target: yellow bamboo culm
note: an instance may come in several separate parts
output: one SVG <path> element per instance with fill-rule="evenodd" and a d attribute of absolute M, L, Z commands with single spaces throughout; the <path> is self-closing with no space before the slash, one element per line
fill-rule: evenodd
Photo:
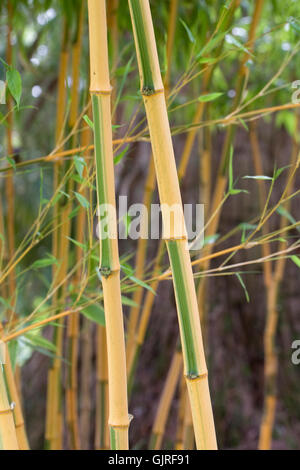
<path fill-rule="evenodd" d="M 180 191 L 166 106 L 165 97 L 160 71 L 150 8 L 148 0 L 129 0 L 130 11 L 133 27 L 141 80 L 141 90 L 144 101 L 149 129 L 162 212 L 163 224 L 163 237 L 166 241 L 172 270 L 184 361 L 184 370 L 190 398 L 193 418 L 194 430 L 198 449 L 216 449 L 217 447 L 209 389 L 196 294 L 188 246 Z M 176 212 L 170 215 L 170 209 Z"/>
<path fill-rule="evenodd" d="M 90 58 L 90 90 L 93 108 L 96 169 L 96 179 L 99 210 L 102 203 L 110 208 L 108 237 L 100 236 L 100 271 L 102 279 L 106 328 L 108 367 L 109 399 L 109 418 L 111 449 L 128 449 L 128 433 L 129 423 L 127 389 L 125 344 L 120 281 L 120 268 L 118 248 L 114 178 L 111 115 L 111 87 L 109 77 L 106 13 L 106 0 L 88 0 Z M 101 233 L 101 221 L 99 212 L 99 225 Z"/>
<path fill-rule="evenodd" d="M 19 446 L 18 441 L 13 414 L 14 404 L 9 402 L 6 386 L 4 374 L 4 365 L 7 359 L 6 355 L 6 348 L 2 341 L 0 344 L 0 450 L 19 450 Z"/>
<path fill-rule="evenodd" d="M 26 433 L 24 420 L 21 403 L 18 392 L 13 371 L 8 349 L 7 344 L 5 345 L 6 351 L 4 370 L 5 376 L 9 392 L 10 400 L 14 403 L 13 414 L 15 423 L 15 427 L 18 444 L 20 450 L 29 450 L 29 446 L 27 437 Z"/>
<path fill-rule="evenodd" d="M 147 327 L 154 299 L 150 300 L 153 294 L 149 295 L 151 291 L 146 292 L 145 306 L 148 305 L 146 313 L 144 307 L 141 313 L 141 318 L 139 323 L 139 314 L 143 293 L 143 289 L 139 285 L 134 292 L 133 299 L 136 305 L 132 307 L 130 311 L 127 332 L 127 346 L 126 350 L 128 377 L 129 381 L 132 379 L 133 367 L 136 360 L 137 350 L 142 343 L 145 337 L 140 334 L 140 324 L 142 323 L 145 327 L 145 332 Z M 136 260 L 136 277 L 142 280 L 144 273 L 144 268 L 147 250 L 147 237 L 149 221 L 145 215 L 150 213 L 152 199 L 156 184 L 154 162 L 151 154 L 144 190 L 144 195 L 143 204 L 146 209 L 141 218 L 141 227 L 140 231 L 141 235 L 138 241 Z M 171 65 L 171 61 L 174 43 L 177 16 L 179 0 L 171 0 L 170 5 L 171 10 L 169 16 L 166 52 L 167 58 L 167 70 L 164 79 L 164 85 L 167 98 L 168 96 L 170 85 Z M 158 251 L 158 261 L 160 261 L 161 256 L 161 245 Z M 155 260 L 155 266 L 154 270 L 158 271 L 159 265 Z M 152 284 L 152 289 L 155 291 L 158 284 L 154 287 Z"/>

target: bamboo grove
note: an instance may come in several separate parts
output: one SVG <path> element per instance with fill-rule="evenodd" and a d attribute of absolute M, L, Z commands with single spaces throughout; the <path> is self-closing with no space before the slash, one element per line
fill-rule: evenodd
<path fill-rule="evenodd" d="M 296 2 L 221 0 L 162 0 L 4 0 L 0 6 L 0 188 L 0 450 L 52 449 L 138 450 L 299 449 L 299 393 L 300 350 L 299 297 L 299 157 L 300 9 Z M 193 223 L 186 215 L 188 205 Z"/>

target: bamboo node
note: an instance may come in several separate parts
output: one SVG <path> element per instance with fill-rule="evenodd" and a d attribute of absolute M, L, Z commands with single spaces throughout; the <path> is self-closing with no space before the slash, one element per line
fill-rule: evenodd
<path fill-rule="evenodd" d="M 96 95 L 111 95 L 112 91 L 113 88 L 111 86 L 110 89 L 104 90 L 93 90 L 91 89 L 89 90 L 91 94 Z"/>
<path fill-rule="evenodd" d="M 14 410 L 16 404 L 14 403 L 16 402 L 13 402 L 10 404 L 8 409 L 0 410 L 0 415 L 2 415 L 10 413 Z"/>
<path fill-rule="evenodd" d="M 154 88 L 150 86 L 144 86 L 141 91 L 142 95 L 149 96 L 154 94 L 155 92 Z"/>
<path fill-rule="evenodd" d="M 101 275 L 102 275 L 106 278 L 108 278 L 112 272 L 112 270 L 108 267 L 103 267 L 99 269 Z"/>
<path fill-rule="evenodd" d="M 187 380 L 198 381 L 202 380 L 208 377 L 208 373 L 206 372 L 205 372 L 201 374 L 186 374 L 185 376 Z"/>
<path fill-rule="evenodd" d="M 155 90 L 153 87 L 145 86 L 144 86 L 141 91 L 141 94 L 145 96 L 152 96 L 160 93 L 164 93 L 164 88 L 159 89 Z"/>

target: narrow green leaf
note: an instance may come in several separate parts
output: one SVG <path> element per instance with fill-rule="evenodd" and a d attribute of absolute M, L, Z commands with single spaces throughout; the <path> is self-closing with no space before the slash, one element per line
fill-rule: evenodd
<path fill-rule="evenodd" d="M 257 175 L 251 176 L 247 175 L 243 177 L 243 179 L 247 179 L 264 180 L 271 180 L 272 182 L 273 178 L 268 176 L 262 175 Z"/>
<path fill-rule="evenodd" d="M 106 325 L 105 324 L 105 320 L 104 309 L 98 304 L 94 304 L 86 307 L 81 308 L 81 312 L 85 317 L 94 322 L 102 326 Z"/>
<path fill-rule="evenodd" d="M 89 201 L 81 194 L 75 191 L 74 192 L 74 193 L 81 206 L 86 209 L 88 209 L 90 204 L 89 205 Z"/>
<path fill-rule="evenodd" d="M 294 255 L 293 255 L 290 257 L 295 264 L 300 268 L 300 258 L 298 256 Z"/>
<path fill-rule="evenodd" d="M 220 92 L 213 92 L 215 93 L 211 93 L 203 95 L 199 97 L 198 96 L 198 101 L 201 102 L 207 102 L 215 100 L 224 94 Z"/>
<path fill-rule="evenodd" d="M 7 86 L 11 94 L 15 100 L 17 104 L 17 106 L 19 109 L 22 92 L 22 82 L 21 77 L 19 73 L 15 68 L 9 67 L 7 70 L 6 74 Z"/>
<path fill-rule="evenodd" d="M 187 33 L 189 39 L 191 43 L 195 43 L 196 42 L 194 37 L 190 29 L 184 21 L 183 19 L 179 18 L 180 21 L 184 28 Z"/>
<path fill-rule="evenodd" d="M 83 117 L 84 121 L 88 124 L 90 128 L 94 131 L 94 124 L 87 115 L 84 115 Z"/>
<path fill-rule="evenodd" d="M 37 260 L 29 267 L 32 269 L 38 269 L 46 267 L 51 266 L 54 264 L 57 264 L 57 260 L 54 256 L 50 255 L 48 257 L 43 259 Z"/>
<path fill-rule="evenodd" d="M 123 159 L 127 152 L 129 147 L 129 145 L 127 145 L 119 154 L 114 157 L 114 164 L 116 165 Z"/>
<path fill-rule="evenodd" d="M 235 273 L 244 291 L 247 302 L 251 301 L 250 300 L 250 298 L 245 284 L 240 274 L 239 273 Z"/>

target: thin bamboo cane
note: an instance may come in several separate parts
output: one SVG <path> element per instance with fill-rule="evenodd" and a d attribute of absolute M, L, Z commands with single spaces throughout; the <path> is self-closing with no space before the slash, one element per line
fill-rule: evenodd
<path fill-rule="evenodd" d="M 112 60 L 112 70 L 116 73 L 116 69 L 118 60 L 118 51 L 119 31 L 118 26 L 117 15 L 119 4 L 119 0 L 111 0 L 107 6 L 108 10 L 107 12 L 108 30 L 110 34 L 111 38 Z M 113 76 L 111 84 L 112 86 L 111 101 L 114 106 L 116 99 L 116 81 Z"/>
<path fill-rule="evenodd" d="M 88 319 L 84 317 L 82 320 L 81 337 L 81 357 L 82 365 L 80 375 L 80 421 L 81 441 L 82 449 L 86 450 L 90 449 L 91 414 L 92 410 L 91 395 L 91 377 L 93 373 L 92 364 L 92 356 L 93 350 L 91 338 L 92 334 L 92 322 Z"/>
<path fill-rule="evenodd" d="M 157 450 L 161 449 L 162 442 L 165 430 L 165 429 L 171 406 L 182 369 L 182 355 L 180 350 L 176 349 L 174 354 L 172 360 L 160 399 L 158 408 L 156 414 L 154 424 L 152 429 L 152 433 L 149 448 L 152 449 Z"/>
<path fill-rule="evenodd" d="M 66 395 L 66 407 L 67 421 L 71 442 L 72 448 L 76 450 L 80 449 L 80 440 L 78 420 L 78 400 L 77 396 L 78 390 L 78 383 L 77 370 L 79 327 L 79 314 L 76 313 L 68 318 L 67 325 L 69 362 Z M 77 25 L 77 30 L 72 47 L 72 80 L 71 101 L 69 121 L 69 126 L 72 130 L 76 123 L 78 113 L 79 93 L 80 64 L 82 40 L 84 12 L 84 2 L 81 0 L 80 8 L 78 12 Z M 76 222 L 76 239 L 79 243 L 83 243 L 84 237 L 84 227 L 85 211 L 83 207 L 80 207 Z M 81 272 L 80 260 L 82 257 L 82 252 L 78 245 L 76 248 L 76 258 L 78 265 L 75 283 L 80 284 Z M 83 146 L 90 143 L 87 135 L 88 141 L 82 142 Z M 80 193 L 84 192 L 84 189 L 79 188 L 78 191 Z M 85 132 L 82 137 L 85 138 L 86 134 Z"/>
<path fill-rule="evenodd" d="M 212 237 L 217 231 L 220 218 L 220 206 L 223 199 L 227 183 L 227 175 L 228 165 L 231 147 L 234 143 L 235 131 L 235 127 L 229 124 L 226 134 L 216 181 L 211 204 L 210 214 L 215 214 L 206 231 L 206 237 Z M 249 46 L 247 51 L 243 55 L 239 69 L 236 87 L 236 92 L 233 108 L 234 110 L 240 102 L 248 77 L 248 69 L 246 65 L 250 54 L 254 47 L 255 36 L 262 10 L 264 0 L 258 0 L 255 4 L 251 25 L 250 26 L 248 42 Z M 198 288 L 197 296 L 200 301 L 199 305 L 201 313 L 203 307 L 203 303 L 205 283 L 200 281 Z M 213 248 L 213 243 L 204 248 L 203 253 L 206 256 L 210 255 Z M 210 264 L 210 260 L 208 259 L 201 264 L 202 270 L 207 270 Z"/>
<path fill-rule="evenodd" d="M 6 216 L 7 222 L 7 240 L 8 256 L 10 260 L 12 259 L 15 251 L 15 225 L 14 221 L 15 213 L 15 201 L 14 178 L 14 170 L 11 168 L 7 173 L 5 181 L 5 191 L 7 207 L 7 212 Z M 13 124 L 13 114 L 12 110 L 13 106 L 13 99 L 11 95 L 9 95 L 7 101 L 7 106 L 8 110 L 7 119 L 6 136 L 7 152 L 10 157 L 13 158 L 13 145 L 12 140 Z M 6 58 L 8 65 L 12 65 L 13 56 L 12 37 L 13 3 L 9 0 L 7 3 L 8 21 L 7 44 Z M 14 303 L 15 305 L 16 284 L 15 275 L 15 271 L 13 268 L 8 277 L 8 292 L 12 309 L 8 314 L 8 318 L 12 321 L 14 320 L 15 312 Z"/>
<path fill-rule="evenodd" d="M 120 281 L 120 268 L 118 250 L 116 214 L 109 213 L 108 224 L 108 237 L 100 236 L 100 271 L 102 278 L 106 327 L 108 358 L 109 396 L 109 418 L 111 449 L 128 449 L 128 436 L 129 420 L 127 398 L 126 360 Z M 105 0 L 88 0 L 91 79 L 90 87 L 93 109 L 97 187 L 98 205 L 105 204 L 115 210 L 114 176 L 112 138 L 111 119 L 111 87 L 109 81 L 106 14 Z M 99 225 L 101 229 L 101 221 L 99 216 Z"/>
<path fill-rule="evenodd" d="M 203 449 L 215 449 L 217 446 L 207 378 L 207 371 L 204 354 L 196 295 L 189 253 L 187 247 L 186 233 L 179 186 L 163 87 L 160 71 L 149 3 L 147 0 L 129 0 L 130 11 L 133 27 L 141 80 L 141 86 L 148 122 L 161 204 L 164 227 L 164 237 L 166 241 L 172 270 L 184 361 L 184 369 L 192 408 L 194 428 L 197 442 L 197 447 Z M 176 217 L 169 221 L 168 212 L 169 207 L 177 207 Z"/>
<path fill-rule="evenodd" d="M 167 69 L 164 77 L 164 81 L 165 93 L 168 97 L 170 88 L 171 68 L 171 62 L 174 44 L 176 27 L 177 17 L 178 14 L 179 0 L 170 0 L 170 9 L 168 27 L 167 38 L 166 53 L 166 57 Z"/>
<path fill-rule="evenodd" d="M 136 267 L 135 274 L 138 279 L 143 279 L 145 262 L 147 253 L 147 239 L 145 235 L 147 233 L 149 221 L 148 216 L 152 200 L 154 188 L 155 188 L 155 173 L 153 161 L 151 160 L 145 185 L 143 204 L 146 210 L 142 215 L 140 228 L 141 236 L 138 241 L 136 261 Z M 134 292 L 132 301 L 136 304 L 130 309 L 127 331 L 127 347 L 126 351 L 127 355 L 127 360 L 128 378 L 130 375 L 132 363 L 136 350 L 136 331 L 138 323 L 139 314 L 143 293 L 143 287 L 138 286 Z"/>
<path fill-rule="evenodd" d="M 261 450 L 270 450 L 272 446 L 272 438 L 275 420 L 277 397 L 278 361 L 276 347 L 276 336 L 279 312 L 278 314 L 277 300 L 284 272 L 286 261 L 286 257 L 281 257 L 274 262 L 274 267 L 273 272 L 265 272 L 265 281 L 267 292 L 267 314 L 264 335 L 264 355 L 265 359 L 264 370 L 264 409 L 260 429 L 258 448 Z M 299 152 L 298 133 L 299 116 L 297 114 L 296 135 L 293 141 L 289 173 L 287 177 L 286 190 L 287 197 L 291 195 L 293 190 L 294 170 Z M 256 157 L 260 155 L 256 134 L 252 137 L 254 145 L 254 153 L 256 153 Z M 280 218 L 280 230 L 283 230 L 288 224 L 287 219 L 282 215 Z M 279 252 L 287 245 L 286 241 L 279 241 Z M 284 205 L 285 210 L 289 213 L 291 202 L 289 199 Z M 259 172 L 263 168 L 258 168 Z"/>
<path fill-rule="evenodd" d="M 90 445 L 91 404 L 91 387 L 90 378 L 92 374 L 92 350 L 93 350 L 91 338 L 92 332 L 92 325 L 89 319 L 84 317 L 82 320 L 83 321 L 81 334 L 82 345 L 81 352 L 81 369 L 80 392 L 81 401 L 80 412 L 81 444 L 83 449 L 88 449 Z M 84 229 L 86 221 L 86 212 L 84 208 L 80 206 L 76 222 L 76 240 L 83 244 L 85 231 Z M 87 126 L 82 133 L 82 146 L 86 149 L 84 153 L 84 158 L 88 158 L 88 148 L 91 138 L 91 134 L 90 130 Z M 85 187 L 81 188 L 77 191 L 85 197 L 89 197 L 90 202 L 90 206 L 92 209 L 92 189 L 88 191 L 89 195 L 87 195 L 87 191 Z M 79 263 L 75 281 L 77 286 L 80 286 L 82 272 L 82 268 Z M 78 264 L 82 257 L 82 250 L 78 245 L 76 248 L 76 258 Z M 91 233 L 89 237 L 90 238 L 93 231 L 92 217 L 90 217 L 90 225 L 89 229 Z M 83 178 L 88 176 L 87 166 L 85 166 L 83 172 Z M 91 114 L 89 109 L 89 114 Z M 90 243 L 91 248 L 92 243 Z"/>
<path fill-rule="evenodd" d="M 256 175 L 264 175 L 263 165 L 256 131 L 256 123 L 252 122 L 250 128 L 250 140 L 252 152 L 254 166 Z M 258 180 L 259 197 L 260 207 L 262 211 L 264 207 L 267 200 L 267 193 L 264 180 Z M 272 276 L 272 263 L 268 262 L 263 264 L 264 277 L 264 281 L 266 289 L 267 289 L 271 282 Z M 271 251 L 270 246 L 267 242 L 262 245 L 262 252 L 264 257 L 270 256 Z M 262 226 L 262 232 L 265 236 L 269 231 L 269 225 L 268 221 Z"/>
<path fill-rule="evenodd" d="M 151 286 L 151 291 L 149 290 L 147 291 L 140 318 L 134 342 L 131 350 L 128 354 L 128 366 L 127 370 L 128 374 L 128 387 L 130 393 L 133 386 L 134 375 L 137 363 L 138 356 L 141 348 L 144 342 L 151 313 L 154 301 L 155 301 L 155 294 L 159 285 L 159 281 L 154 281 Z M 153 276 L 159 274 L 162 255 L 164 252 L 165 244 L 161 239 L 156 257 L 154 265 Z"/>
<path fill-rule="evenodd" d="M 192 127 L 187 136 L 181 159 L 178 171 L 179 179 L 182 179 L 186 171 L 198 130 L 196 127 Z M 228 29 L 232 21 L 234 14 L 240 3 L 240 0 L 232 0 L 229 5 L 224 5 L 221 11 L 218 23 L 216 29 L 217 33 L 225 33 Z M 212 66 L 208 67 L 204 74 L 202 88 L 202 92 L 206 93 L 209 88 L 215 67 L 213 64 Z M 193 124 L 197 124 L 202 118 L 206 103 L 200 100 L 193 118 Z M 216 48 L 214 55 L 217 58 L 221 53 L 224 41 L 221 41 L 219 45 Z"/>
<path fill-rule="evenodd" d="M 200 162 L 200 179 L 201 183 L 200 188 L 200 201 L 204 206 L 204 217 L 206 221 L 209 218 L 211 191 L 211 160 L 212 154 L 211 129 L 208 127 L 203 130 L 202 148 Z M 205 350 L 208 344 L 207 310 L 207 290 L 206 285 L 208 279 L 204 278 L 199 281 L 203 284 L 202 288 L 197 287 L 197 297 L 200 314 L 200 318 L 203 331 L 203 337 Z M 209 121 L 209 113 L 210 107 L 207 105 L 206 112 L 206 117 Z"/>
<path fill-rule="evenodd" d="M 62 419 L 59 412 L 60 406 L 60 400 L 59 396 L 60 390 L 60 377 L 62 345 L 63 341 L 63 322 L 59 321 L 57 326 L 54 330 L 54 343 L 56 346 L 56 352 L 57 356 L 53 361 L 48 373 L 47 401 L 46 414 L 45 444 L 46 448 L 55 449 L 56 447 L 61 448 L 60 438 L 58 436 L 59 431 L 62 427 L 61 423 Z M 69 39 L 67 23 L 64 18 L 62 48 L 60 56 L 57 98 L 56 123 L 56 131 L 55 140 L 57 144 L 63 136 L 66 95 L 66 83 L 69 53 L 68 47 Z M 61 253 L 59 247 L 59 241 L 63 235 L 63 226 L 62 229 L 56 228 L 53 233 L 52 244 L 52 252 L 54 257 L 58 260 L 65 259 L 65 252 L 61 258 Z M 61 169 L 61 161 L 54 162 L 54 179 L 53 183 L 54 189 L 55 193 L 59 183 L 59 176 Z M 53 268 L 53 280 L 54 284 L 59 285 L 59 278 L 61 271 L 61 266 L 57 267 L 54 263 Z M 54 220 L 59 226 L 59 212 L 57 204 L 54 205 Z M 53 296 L 53 305 L 57 309 L 58 295 L 58 289 Z"/>

